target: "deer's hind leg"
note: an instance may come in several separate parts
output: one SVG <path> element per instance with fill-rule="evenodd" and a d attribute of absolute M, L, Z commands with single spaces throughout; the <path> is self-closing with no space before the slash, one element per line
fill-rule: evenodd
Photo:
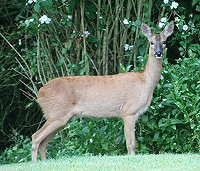
<path fill-rule="evenodd" d="M 45 124 L 35 133 L 33 134 L 32 139 L 32 161 L 35 162 L 37 160 L 38 150 L 40 147 L 41 158 L 44 159 L 46 158 L 46 149 L 47 145 L 49 142 L 62 127 L 70 120 L 72 115 L 69 115 L 69 114 L 64 117 L 66 118 L 59 118 L 52 120 L 47 120 Z"/>
<path fill-rule="evenodd" d="M 40 155 L 42 160 L 46 160 L 46 149 L 48 144 L 51 140 L 63 127 L 59 128 L 58 129 L 54 131 L 50 134 L 40 143 L 39 148 Z"/>

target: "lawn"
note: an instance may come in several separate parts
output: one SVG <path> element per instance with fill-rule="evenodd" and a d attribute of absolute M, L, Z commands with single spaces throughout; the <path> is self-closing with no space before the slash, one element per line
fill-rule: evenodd
<path fill-rule="evenodd" d="M 196 154 L 183 154 L 179 155 L 167 154 L 161 155 L 147 155 L 125 156 L 93 156 L 77 157 L 63 158 L 58 160 L 54 160 L 40 161 L 36 163 L 30 163 L 32 162 L 27 163 L 15 164 L 5 165 L 1 165 L 0 168 L 1 171 L 13 171 L 17 170 L 24 171 L 64 171 L 200 171 L 200 155 Z"/>

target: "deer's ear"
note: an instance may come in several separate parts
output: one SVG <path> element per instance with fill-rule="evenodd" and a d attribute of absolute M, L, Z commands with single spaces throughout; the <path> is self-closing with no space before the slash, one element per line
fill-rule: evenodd
<path fill-rule="evenodd" d="M 143 23 L 142 22 L 141 29 L 142 33 L 148 38 L 152 35 L 151 29 L 150 28 L 147 24 Z"/>
<path fill-rule="evenodd" d="M 161 34 L 167 38 L 168 37 L 173 33 L 174 27 L 174 22 L 172 21 L 167 25 L 166 25 L 164 29 L 161 33 Z"/>

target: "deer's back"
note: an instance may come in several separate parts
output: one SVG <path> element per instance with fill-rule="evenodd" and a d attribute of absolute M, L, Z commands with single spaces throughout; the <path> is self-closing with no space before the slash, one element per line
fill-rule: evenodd
<path fill-rule="evenodd" d="M 125 107 L 129 108 L 130 105 L 135 105 L 138 109 L 141 105 L 140 102 L 144 103 L 139 99 L 143 96 L 142 92 L 141 79 L 137 74 L 133 73 L 128 73 L 124 74 L 120 74 L 111 76 L 79 76 L 73 77 L 73 76 L 57 78 L 52 80 L 41 88 L 38 95 L 38 102 L 42 108 L 47 119 L 51 117 L 57 117 L 61 115 L 65 115 L 67 113 L 77 114 L 83 116 L 108 117 L 113 117 L 120 116 L 121 110 L 124 110 L 124 106 Z M 137 76 L 138 78 L 134 77 Z"/>

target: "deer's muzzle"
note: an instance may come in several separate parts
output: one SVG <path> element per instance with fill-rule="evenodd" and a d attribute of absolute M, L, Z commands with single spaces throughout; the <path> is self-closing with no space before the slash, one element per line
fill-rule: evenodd
<path fill-rule="evenodd" d="M 156 58 L 162 58 L 163 54 L 163 52 L 161 51 L 156 51 L 154 55 L 155 55 Z"/>

